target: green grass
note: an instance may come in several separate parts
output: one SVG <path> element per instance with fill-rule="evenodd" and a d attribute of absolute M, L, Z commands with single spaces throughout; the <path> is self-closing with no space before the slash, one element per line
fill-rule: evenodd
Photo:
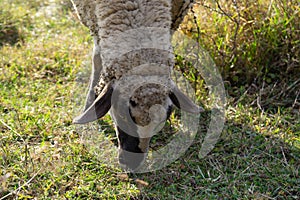
<path fill-rule="evenodd" d="M 185 155 L 169 166 L 159 171 L 142 174 L 120 175 L 118 169 L 108 165 L 92 153 L 82 141 L 78 127 L 72 125 L 72 119 L 81 107 L 76 105 L 78 95 L 83 91 L 87 83 L 80 84 L 88 75 L 83 68 L 89 68 L 92 45 L 92 40 L 87 29 L 82 26 L 76 19 L 68 1 L 37 1 L 1 0 L 0 21 L 0 198 L 11 199 L 177 199 L 300 199 L 300 193 L 300 134 L 299 93 L 300 89 L 299 76 L 299 34 L 299 4 L 295 1 L 274 1 L 269 10 L 270 1 L 259 1 L 256 6 L 251 0 L 248 5 L 240 2 L 239 7 L 246 7 L 238 14 L 231 3 L 220 3 L 222 11 L 214 3 L 197 6 L 202 14 L 197 16 L 201 35 L 193 27 L 194 21 L 190 20 L 183 25 L 182 31 L 198 39 L 214 58 L 223 76 L 227 92 L 226 123 L 222 134 L 214 150 L 206 158 L 199 158 L 198 153 L 202 143 L 203 135 L 199 134 Z M 195 79 L 193 70 L 188 70 L 182 63 L 179 67 L 189 80 L 196 82 L 198 99 L 206 105 L 207 99 L 205 85 L 201 79 Z M 207 111 L 200 120 L 201 130 L 205 131 L 211 115 Z M 106 133 L 113 133 L 110 120 L 107 116 L 101 123 Z M 109 141 L 110 134 L 102 135 Z M 235 30 L 237 23 L 239 27 L 236 37 Z M 231 18 L 225 14 L 221 11 L 230 13 Z"/>

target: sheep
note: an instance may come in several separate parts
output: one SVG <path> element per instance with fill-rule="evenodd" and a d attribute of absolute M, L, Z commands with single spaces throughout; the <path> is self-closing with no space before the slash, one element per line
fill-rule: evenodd
<path fill-rule="evenodd" d="M 202 108 L 195 104 L 177 88 L 175 83 L 171 79 L 170 75 L 174 62 L 174 57 L 171 44 L 171 30 L 177 29 L 193 1 L 174 0 L 71 0 L 81 22 L 88 27 L 94 40 L 94 46 L 92 58 L 92 73 L 89 88 L 83 113 L 72 120 L 76 124 L 84 124 L 99 119 L 109 112 L 114 122 L 118 140 L 119 151 L 118 155 L 120 164 L 123 169 L 134 171 L 142 165 L 147 155 L 150 140 L 156 130 L 170 115 L 173 105 L 189 113 L 200 113 Z"/>

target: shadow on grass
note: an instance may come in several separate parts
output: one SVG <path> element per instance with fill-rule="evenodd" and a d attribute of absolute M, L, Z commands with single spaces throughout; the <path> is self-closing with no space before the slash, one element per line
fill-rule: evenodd
<path fill-rule="evenodd" d="M 1 26 L 0 29 L 0 49 L 3 45 L 7 44 L 11 45 L 15 45 L 22 39 L 20 35 L 19 34 L 17 27 L 16 27 L 12 25 L 10 26 L 4 26 L 6 27 Z"/>
<path fill-rule="evenodd" d="M 133 179 L 142 179 L 150 184 L 146 187 L 140 187 L 141 191 L 140 196 L 131 199 L 278 199 L 299 199 L 300 195 L 299 179 L 300 157 L 300 149 L 288 144 L 278 137 L 272 136 L 265 136 L 255 131 L 249 126 L 243 123 L 239 123 L 234 121 L 228 121 L 224 130 L 217 144 L 214 149 L 209 155 L 202 159 L 198 158 L 198 153 L 201 147 L 203 136 L 197 136 L 193 144 L 185 154 L 185 155 L 169 166 L 159 171 L 149 173 L 132 175 Z M 201 126 L 209 119 L 207 118 L 201 122 Z"/>

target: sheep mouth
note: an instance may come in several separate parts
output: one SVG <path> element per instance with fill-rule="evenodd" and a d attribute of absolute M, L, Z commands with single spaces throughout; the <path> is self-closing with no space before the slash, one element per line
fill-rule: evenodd
<path fill-rule="evenodd" d="M 144 163 L 147 156 L 147 154 L 143 153 L 134 153 L 126 151 L 121 150 L 119 153 L 119 164 L 120 166 L 123 170 L 133 172 L 139 169 Z"/>
<path fill-rule="evenodd" d="M 134 170 L 138 169 L 144 162 L 147 156 L 147 154 L 150 138 L 147 139 L 147 140 L 132 136 L 132 135 L 128 134 L 120 129 L 121 128 L 117 127 L 118 136 L 119 144 L 119 163 L 121 167 L 125 170 L 133 171 Z"/>

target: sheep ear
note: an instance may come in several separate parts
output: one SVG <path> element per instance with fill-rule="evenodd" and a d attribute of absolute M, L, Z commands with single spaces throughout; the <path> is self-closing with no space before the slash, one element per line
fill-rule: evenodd
<path fill-rule="evenodd" d="M 110 110 L 111 106 L 111 98 L 113 91 L 113 87 L 110 85 L 112 84 L 109 84 L 105 86 L 101 93 L 95 100 L 90 107 L 85 110 L 84 113 L 83 113 L 75 118 L 74 117 L 73 123 L 78 124 L 82 124 L 86 123 L 91 122 L 98 119 L 102 117 Z"/>
<path fill-rule="evenodd" d="M 179 88 L 175 86 L 172 90 L 170 94 L 169 93 L 169 97 L 174 105 L 178 108 L 189 113 L 197 114 L 204 111 L 205 110 L 201 107 L 192 102 L 193 101 L 182 92 L 179 89 Z"/>
<path fill-rule="evenodd" d="M 86 110 L 92 105 L 96 98 L 96 95 L 94 91 L 94 88 L 98 82 L 102 68 L 102 62 L 100 54 L 100 48 L 99 46 L 95 44 L 94 46 L 92 60 L 92 69 L 89 86 L 85 103 L 84 111 Z"/>

